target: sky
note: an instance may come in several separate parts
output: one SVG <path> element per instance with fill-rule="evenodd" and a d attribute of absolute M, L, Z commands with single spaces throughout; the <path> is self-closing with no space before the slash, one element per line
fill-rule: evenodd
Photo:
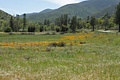
<path fill-rule="evenodd" d="M 81 2 L 86 0 L 1 0 L 0 3 L 0 9 L 12 15 L 20 14 L 18 15 L 20 15 L 24 13 L 28 13 L 39 12 L 45 9 L 56 9 L 62 6 L 68 4 Z"/>

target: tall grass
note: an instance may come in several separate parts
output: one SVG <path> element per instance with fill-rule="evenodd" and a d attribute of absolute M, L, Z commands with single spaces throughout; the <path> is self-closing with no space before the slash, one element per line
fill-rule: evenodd
<path fill-rule="evenodd" d="M 75 39 L 64 39 L 65 44 L 66 43 L 68 44 L 63 47 L 61 47 L 55 46 L 57 47 L 52 46 L 22 46 L 18 48 L 5 47 L 1 46 L 0 47 L 0 80 L 120 80 L 120 41 L 120 35 L 113 34 L 95 33 L 90 33 L 84 34 L 86 33 L 80 33 L 78 34 L 55 35 L 30 35 L 13 35 L 1 34 L 0 37 L 0 42 L 19 42 L 23 43 L 28 42 L 47 41 L 49 42 L 64 41 L 60 38 L 64 38 L 66 36 L 83 36 L 85 35 L 85 37 L 79 38 L 75 37 Z M 46 47 L 50 47 L 50 51 L 46 51 Z M 80 44 L 78 45 L 79 42 L 87 42 L 84 44 Z M 88 34 L 91 34 L 90 36 L 86 36 Z"/>

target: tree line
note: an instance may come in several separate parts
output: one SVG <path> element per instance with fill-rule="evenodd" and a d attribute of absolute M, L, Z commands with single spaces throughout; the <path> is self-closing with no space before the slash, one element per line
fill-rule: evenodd
<path fill-rule="evenodd" d="M 70 18 L 68 14 L 65 14 L 61 15 L 53 21 L 52 22 L 48 19 L 45 19 L 43 23 L 40 22 L 36 23 L 30 21 L 26 19 L 26 14 L 23 14 L 23 18 L 19 18 L 21 17 L 18 15 L 14 16 L 16 17 L 11 16 L 10 18 L 11 19 L 7 21 L 0 19 L 0 31 L 9 32 L 35 32 L 52 31 L 61 32 L 65 33 L 66 32 L 70 32 L 74 33 L 80 30 L 81 29 L 91 29 L 89 30 L 94 31 L 95 29 L 99 30 L 98 29 L 110 30 L 108 29 L 115 29 L 119 31 L 120 32 L 120 13 L 119 15 L 120 11 L 120 2 L 116 7 L 116 11 L 114 15 L 110 16 L 108 12 L 101 17 L 99 18 L 94 17 L 96 16 L 88 16 L 87 18 L 83 19 L 80 18 L 76 16 L 71 17 Z M 118 25 L 119 27 L 117 27 Z"/>

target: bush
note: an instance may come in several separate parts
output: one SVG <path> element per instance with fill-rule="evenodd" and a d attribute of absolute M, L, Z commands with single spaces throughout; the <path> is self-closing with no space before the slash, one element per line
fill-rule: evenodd
<path fill-rule="evenodd" d="M 9 35 L 15 35 L 15 33 L 11 32 L 10 31 Z"/>
<path fill-rule="evenodd" d="M 21 32 L 21 35 L 35 35 L 35 33 L 33 32 Z"/>
<path fill-rule="evenodd" d="M 56 28 L 56 32 L 60 32 L 60 28 Z"/>
<path fill-rule="evenodd" d="M 60 47 L 63 47 L 67 44 L 63 42 L 59 42 L 61 43 L 58 43 L 59 48 Z"/>
<path fill-rule="evenodd" d="M 67 32 L 69 29 L 67 26 L 63 25 L 61 27 L 61 32 Z"/>
<path fill-rule="evenodd" d="M 56 35 L 56 33 L 54 32 L 52 32 L 52 35 Z"/>
<path fill-rule="evenodd" d="M 80 42 L 80 44 L 86 44 L 86 42 Z"/>
<path fill-rule="evenodd" d="M 11 27 L 7 27 L 4 31 L 5 32 L 11 32 L 12 31 Z"/>
<path fill-rule="evenodd" d="M 60 32 L 61 35 L 66 34 L 64 32 Z"/>
<path fill-rule="evenodd" d="M 28 27 L 28 32 L 35 32 L 35 27 Z"/>
<path fill-rule="evenodd" d="M 54 42 L 52 43 L 51 43 L 47 46 L 56 47 L 64 47 L 66 44 L 67 43 L 61 42 L 58 43 Z"/>
<path fill-rule="evenodd" d="M 47 46 L 56 47 L 58 46 L 58 44 L 54 42 L 52 43 L 51 43 Z"/>
<path fill-rule="evenodd" d="M 39 31 L 42 32 L 43 32 L 44 28 L 42 27 L 44 26 L 40 27 Z"/>
<path fill-rule="evenodd" d="M 50 35 L 50 32 L 46 32 L 48 33 L 45 33 L 45 35 Z"/>

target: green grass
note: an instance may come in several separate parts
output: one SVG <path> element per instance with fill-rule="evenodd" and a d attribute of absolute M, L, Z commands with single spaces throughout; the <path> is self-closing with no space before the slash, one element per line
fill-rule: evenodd
<path fill-rule="evenodd" d="M 53 41 L 57 40 L 60 36 L 61 35 L 11 35 L 5 34 L 1 34 L 0 37 L 0 42 L 31 42 L 44 41 Z"/>
<path fill-rule="evenodd" d="M 89 38 L 85 39 L 86 44 L 76 45 L 67 45 L 64 47 L 58 47 L 40 46 L 36 46 L 17 48 L 6 47 L 4 48 L 3 49 L 1 45 L 0 52 L 0 80 L 120 80 L 120 35 L 113 34 L 109 33 L 108 34 L 104 33 L 93 33 L 93 35 Z M 57 42 L 55 41 L 60 41 L 60 38 L 64 36 L 68 36 L 83 35 L 83 33 L 79 33 L 81 34 L 75 34 L 55 35 L 16 35 L 0 34 L 0 42 L 29 42 L 50 41 Z M 50 51 L 46 51 L 47 48 L 50 48 Z M 82 40 L 77 40 L 80 41 Z"/>

